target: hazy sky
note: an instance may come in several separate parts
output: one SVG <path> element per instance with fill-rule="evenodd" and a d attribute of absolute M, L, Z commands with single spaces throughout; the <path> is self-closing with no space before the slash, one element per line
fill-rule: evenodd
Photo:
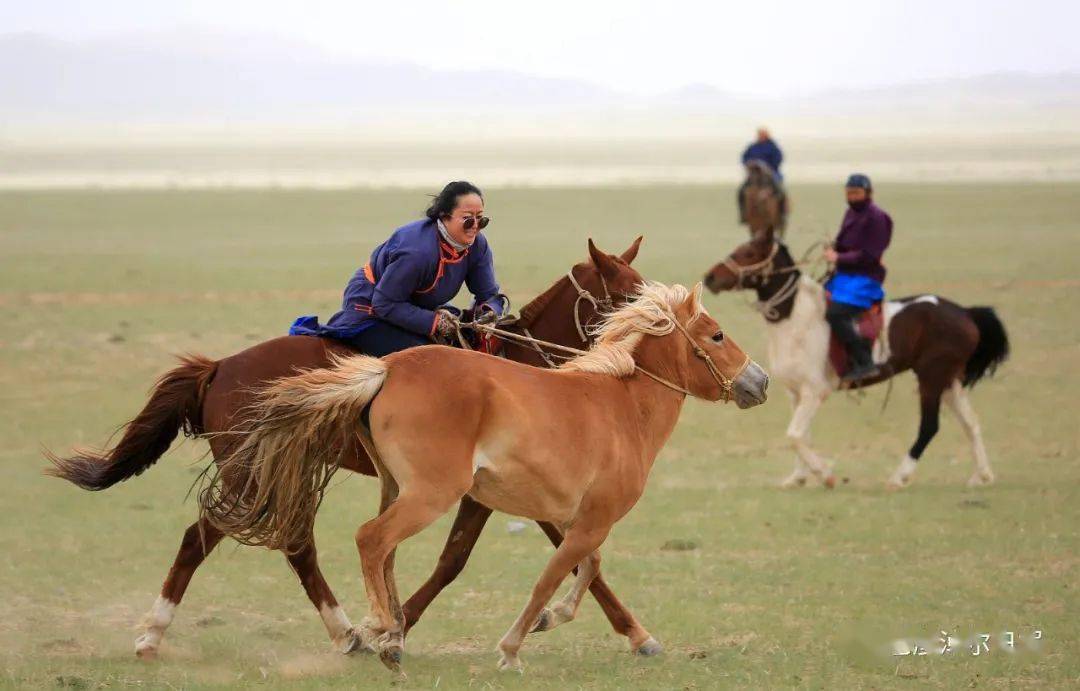
<path fill-rule="evenodd" d="M 717 2 L 548 0 L 527 3 L 504 0 L 469 2 L 351 1 L 201 0 L 167 3 L 138 0 L 31 0 L 0 3 L 0 32 L 28 31 L 75 39 L 192 28 L 226 33 L 269 34 L 278 38 L 311 43 L 331 53 L 378 60 L 407 61 L 440 69 L 500 68 L 548 76 L 580 78 L 628 92 L 654 94 L 696 82 L 757 95 L 785 95 L 835 86 L 863 86 L 1009 70 L 1048 72 L 1080 70 L 1080 0 L 905 0 L 850 2 L 831 0 Z"/>

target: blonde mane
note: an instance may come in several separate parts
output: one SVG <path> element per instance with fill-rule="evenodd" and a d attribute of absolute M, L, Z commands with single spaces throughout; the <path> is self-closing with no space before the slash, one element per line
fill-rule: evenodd
<path fill-rule="evenodd" d="M 564 363 L 559 369 L 606 374 L 617 377 L 627 377 L 635 371 L 633 352 L 643 335 L 664 336 L 675 330 L 674 311 L 692 295 L 694 305 L 691 323 L 705 311 L 700 300 L 701 288 L 700 284 L 692 290 L 678 284 L 669 286 L 656 282 L 646 282 L 639 285 L 632 299 L 618 309 L 608 314 L 600 324 L 591 330 L 596 339 L 592 348 L 586 353 Z"/>

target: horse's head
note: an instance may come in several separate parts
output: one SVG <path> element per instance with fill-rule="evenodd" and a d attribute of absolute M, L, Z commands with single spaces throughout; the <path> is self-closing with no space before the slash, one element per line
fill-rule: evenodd
<path fill-rule="evenodd" d="M 687 389 L 696 396 L 713 401 L 732 398 L 742 410 L 765 402 L 768 383 L 768 377 L 764 370 L 745 353 L 732 339 L 727 336 L 701 303 L 701 283 L 695 286 L 690 295 L 675 311 L 676 319 L 683 325 L 684 335 L 689 337 L 685 343 L 687 370 Z"/>
<path fill-rule="evenodd" d="M 718 263 L 707 272 L 703 280 L 706 287 L 715 294 L 727 290 L 758 288 L 763 286 L 773 273 L 774 261 L 781 247 L 775 240 L 772 233 L 764 233 L 755 236 L 752 240 L 739 245 L 728 257 Z"/>
<path fill-rule="evenodd" d="M 771 186 L 772 178 L 772 174 L 768 167 L 764 162 L 757 160 L 752 160 L 746 163 L 748 185 L 754 186 Z"/>
<path fill-rule="evenodd" d="M 588 242 L 589 259 L 572 267 L 565 277 L 540 296 L 521 309 L 519 324 L 527 328 L 538 338 L 566 346 L 581 347 L 592 340 L 586 327 L 597 320 L 601 314 L 625 303 L 645 279 L 631 265 L 637 254 L 643 238 L 639 237 L 620 255 L 609 254 L 599 250 L 590 238 Z"/>
<path fill-rule="evenodd" d="M 585 327 L 599 316 L 625 303 L 628 298 L 645 279 L 630 265 L 636 257 L 643 237 L 639 236 L 622 255 L 608 254 L 597 248 L 590 237 L 588 241 L 589 260 L 574 266 L 568 274 L 572 288 L 574 320 L 582 341 L 588 341 Z"/>
<path fill-rule="evenodd" d="M 629 377 L 638 372 L 675 391 L 710 401 L 733 400 L 743 409 L 765 402 L 768 376 L 735 342 L 726 336 L 701 303 L 701 283 L 690 290 L 680 285 L 669 286 L 654 282 L 646 282 L 638 286 L 625 305 L 605 316 L 595 331 L 597 342 L 589 351 L 567 362 L 563 367 L 567 369 Z"/>
<path fill-rule="evenodd" d="M 616 306 L 624 303 L 628 297 L 644 279 L 638 271 L 631 266 L 638 253 L 643 237 L 639 236 L 621 255 L 608 254 L 598 249 L 590 237 L 588 243 L 589 261 L 576 265 L 570 273 L 581 287 L 596 297 L 610 298 L 611 303 Z"/>

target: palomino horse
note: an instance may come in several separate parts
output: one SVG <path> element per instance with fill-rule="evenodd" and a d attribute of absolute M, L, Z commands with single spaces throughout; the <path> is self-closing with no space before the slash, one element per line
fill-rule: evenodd
<path fill-rule="evenodd" d="M 968 483 L 972 486 L 993 482 L 993 477 L 978 422 L 966 392 L 1007 358 L 1009 346 L 1005 329 L 991 307 L 964 308 L 939 296 L 922 295 L 889 302 L 885 306 L 886 323 L 876 351 L 883 363 L 881 376 L 863 385 L 876 383 L 911 368 L 918 378 L 921 418 L 917 439 L 887 483 L 895 490 L 908 484 L 919 459 L 938 429 L 940 404 L 943 399 L 956 416 L 971 442 L 976 468 Z M 836 387 L 836 376 L 828 360 L 830 329 L 825 319 L 826 297 L 823 287 L 800 273 L 786 246 L 767 235 L 743 244 L 707 273 L 704 284 L 713 292 L 741 289 L 755 289 L 766 324 L 768 356 L 772 374 L 788 388 L 795 409 L 786 433 L 796 451 L 795 470 L 782 484 L 786 487 L 803 486 L 811 473 L 831 488 L 836 483 L 831 465 L 822 460 L 809 445 L 810 424 L 820 405 Z"/>
<path fill-rule="evenodd" d="M 215 459 L 227 458 L 232 437 L 221 434 L 236 427 L 259 389 L 268 382 L 300 371 L 329 366 L 334 358 L 355 354 L 342 344 L 320 338 L 287 336 L 267 341 L 219 361 L 191 355 L 159 380 L 142 412 L 126 426 L 118 445 L 101 453 L 83 453 L 63 460 L 49 455 L 55 466 L 51 472 L 89 490 L 102 490 L 143 472 L 163 455 L 182 428 L 188 436 L 207 436 Z M 622 302 L 644 278 L 630 266 L 642 241 L 640 237 L 620 257 L 601 252 L 589 241 L 590 261 L 578 265 L 522 310 L 517 324 L 506 328 L 560 345 L 582 347 L 586 336 L 583 325 L 596 318 L 598 310 Z M 202 518 L 186 530 L 177 555 L 135 646 L 137 655 L 153 658 L 195 571 L 225 535 L 212 524 Z M 461 572 L 492 510 L 465 496 L 433 574 L 404 606 L 407 628 L 412 626 L 432 600 Z M 358 648 L 361 640 L 320 572 L 313 537 L 308 533 L 285 551 L 307 594 L 319 612 L 335 647 L 346 654 Z M 598 576 L 590 588 L 615 630 L 629 639 L 631 650 L 644 655 L 657 654 L 662 648 Z M 505 356 L 520 363 L 544 367 L 552 356 L 541 349 L 506 341 Z M 349 443 L 341 467 L 373 477 L 377 471 L 362 448 Z M 541 522 L 542 529 L 557 547 L 562 538 L 556 526 Z"/>
<path fill-rule="evenodd" d="M 244 439 L 200 497 L 205 517 L 222 530 L 277 549 L 308 535 L 326 481 L 340 463 L 339 440 L 358 434 L 378 469 L 384 495 L 380 515 L 362 526 L 355 535 L 372 614 L 361 624 L 389 667 L 399 668 L 405 623 L 397 598 L 392 556 L 398 544 L 425 528 L 466 495 L 493 509 L 555 524 L 564 537 L 517 620 L 500 642 L 500 668 L 520 668 L 518 653 L 525 635 L 540 623 L 547 628 L 572 618 L 600 566 L 599 548 L 613 525 L 633 507 L 641 495 L 654 460 L 673 429 L 687 394 L 712 401 L 735 400 L 741 409 L 764 403 L 768 377 L 719 327 L 700 304 L 701 290 L 646 282 L 631 301 L 607 316 L 598 328 L 595 347 L 556 370 L 541 370 L 474 352 L 435 347 L 416 348 L 379 359 L 359 356 L 342 360 L 337 366 L 279 380 L 263 391 Z M 549 611 L 543 610 L 559 585 L 576 565 L 577 577 L 566 596 Z M 245 475 L 248 482 L 220 482 L 221 473 Z"/>
<path fill-rule="evenodd" d="M 751 237 L 757 237 L 767 234 L 779 233 L 782 237 L 785 226 L 787 202 L 769 166 L 761 161 L 753 160 L 746 163 L 747 177 L 740 194 L 741 217 L 749 229 Z"/>

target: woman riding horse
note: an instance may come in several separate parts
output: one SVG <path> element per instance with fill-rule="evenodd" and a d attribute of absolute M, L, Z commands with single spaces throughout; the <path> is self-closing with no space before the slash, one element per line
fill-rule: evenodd
<path fill-rule="evenodd" d="M 368 262 L 355 273 L 344 291 L 342 307 L 325 325 L 318 325 L 316 317 L 301 317 L 291 326 L 290 335 L 313 335 L 335 338 L 366 354 L 378 357 L 436 340 L 447 342 L 457 329 L 457 316 L 447 305 L 466 283 L 475 298 L 474 312 L 498 317 L 502 309 L 502 299 L 494 274 L 493 257 L 485 237 L 481 232 L 491 220 L 483 215 L 484 202 L 481 190 L 467 181 L 455 181 L 446 185 L 427 210 L 426 218 L 398 228 L 387 241 L 376 247 Z"/>

